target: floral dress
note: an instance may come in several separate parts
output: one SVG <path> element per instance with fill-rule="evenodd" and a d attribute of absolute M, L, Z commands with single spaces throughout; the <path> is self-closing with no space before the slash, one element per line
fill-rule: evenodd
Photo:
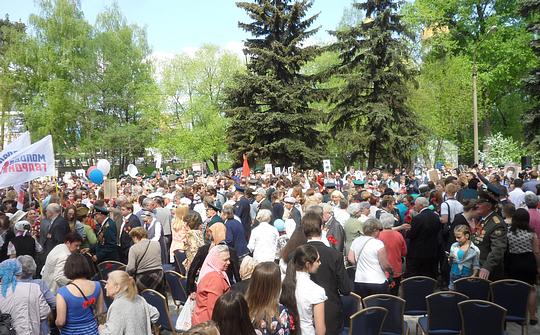
<path fill-rule="evenodd" d="M 189 230 L 186 234 L 184 244 L 185 249 L 186 257 L 183 264 L 186 270 L 188 270 L 199 248 L 204 245 L 203 235 L 201 230 Z"/>
<path fill-rule="evenodd" d="M 254 323 L 256 335 L 287 335 L 291 334 L 291 329 L 294 329 L 294 324 L 292 320 L 292 316 L 290 316 L 286 307 L 280 304 L 279 307 L 279 317 L 274 316 L 270 324 L 265 320 L 260 320 Z"/>

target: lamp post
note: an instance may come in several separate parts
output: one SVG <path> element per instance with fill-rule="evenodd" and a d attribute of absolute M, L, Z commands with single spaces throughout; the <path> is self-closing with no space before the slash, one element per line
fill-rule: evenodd
<path fill-rule="evenodd" d="M 484 38 L 492 33 L 497 31 L 497 26 L 491 26 L 484 36 L 477 42 L 473 49 L 473 61 L 472 76 L 473 98 L 473 114 L 474 148 L 474 163 L 478 165 L 479 159 L 479 147 L 478 124 L 478 118 L 477 95 L 477 67 L 476 58 L 477 48 L 481 43 L 484 39 Z"/>

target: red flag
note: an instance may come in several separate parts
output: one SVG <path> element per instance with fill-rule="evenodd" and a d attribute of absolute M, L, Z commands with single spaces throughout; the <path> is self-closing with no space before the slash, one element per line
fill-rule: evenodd
<path fill-rule="evenodd" d="M 245 153 L 243 156 L 243 164 L 242 173 L 242 177 L 249 177 L 250 175 L 250 168 L 248 163 L 247 156 Z"/>

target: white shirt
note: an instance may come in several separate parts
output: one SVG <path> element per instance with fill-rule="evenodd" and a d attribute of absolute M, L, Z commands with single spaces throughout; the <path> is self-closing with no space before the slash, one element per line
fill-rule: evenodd
<path fill-rule="evenodd" d="M 161 231 L 162 227 L 161 223 L 154 218 L 153 218 L 151 223 L 150 223 L 147 228 L 145 223 L 144 226 L 147 231 L 150 230 L 155 224 L 155 233 L 153 237 L 149 240 L 155 241 L 159 241 L 159 240 L 161 236 Z"/>
<path fill-rule="evenodd" d="M 199 213 L 199 214 L 203 220 L 203 221 L 207 218 L 206 209 L 206 208 L 203 202 L 196 204 L 193 209 L 195 212 Z"/>
<path fill-rule="evenodd" d="M 253 258 L 256 263 L 264 262 L 268 261 L 273 262 L 275 257 L 277 246 L 277 240 L 279 236 L 277 229 L 273 226 L 266 222 L 261 222 L 257 227 L 252 230 L 248 245 L 247 246 L 249 250 L 253 252 Z"/>
<path fill-rule="evenodd" d="M 351 243 L 351 249 L 354 253 L 357 265 L 356 267 L 355 282 L 362 283 L 383 284 L 386 280 L 386 276 L 380 265 L 378 257 L 378 251 L 384 248 L 384 243 L 378 239 L 368 236 L 359 236 Z"/>
<path fill-rule="evenodd" d="M 327 300 L 324 288 L 311 281 L 309 273 L 306 272 L 296 271 L 296 288 L 295 295 L 297 302 L 297 307 L 299 316 L 301 333 L 303 335 L 315 335 L 313 309 L 313 305 L 319 304 Z"/>
<path fill-rule="evenodd" d="M 42 278 L 47 284 L 51 292 L 55 293 L 59 287 L 66 285 L 71 281 L 65 277 L 64 272 L 64 266 L 68 257 L 71 253 L 68 247 L 64 242 L 54 247 L 47 256 L 45 264 L 43 267 L 41 272 Z"/>
<path fill-rule="evenodd" d="M 449 221 L 447 222 L 453 222 L 455 215 L 458 214 L 463 213 L 464 209 L 463 210 L 463 206 L 460 202 L 453 198 L 449 198 L 442 204 L 441 205 L 441 216 L 445 215 L 449 215 Z M 450 208 L 450 216 L 448 212 L 448 211 Z"/>
<path fill-rule="evenodd" d="M 524 207 L 524 202 L 525 192 L 520 188 L 516 187 L 513 191 L 511 191 L 508 195 L 509 200 L 513 203 L 516 208 Z"/>
<path fill-rule="evenodd" d="M 350 214 L 345 210 L 338 207 L 334 208 L 333 214 L 335 218 L 341 225 L 342 226 L 344 226 L 345 222 L 350 218 Z"/>

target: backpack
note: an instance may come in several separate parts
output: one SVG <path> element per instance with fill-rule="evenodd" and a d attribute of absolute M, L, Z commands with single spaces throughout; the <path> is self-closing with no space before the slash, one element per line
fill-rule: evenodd
<path fill-rule="evenodd" d="M 0 335 L 16 335 L 16 331 L 12 325 L 12 319 L 10 314 L 2 313 L 0 315 Z"/>

